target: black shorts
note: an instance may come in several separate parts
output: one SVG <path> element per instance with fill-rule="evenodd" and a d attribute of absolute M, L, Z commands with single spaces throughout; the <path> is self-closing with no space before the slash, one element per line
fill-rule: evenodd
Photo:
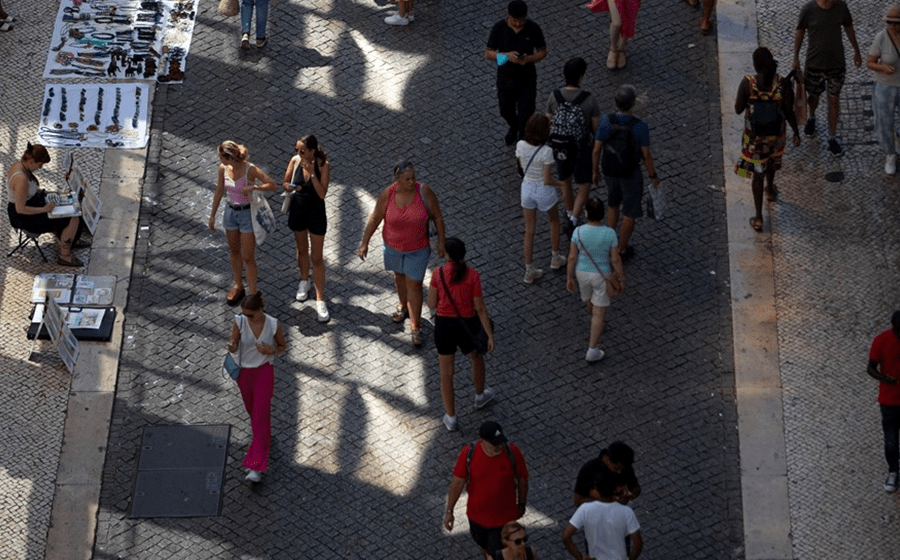
<path fill-rule="evenodd" d="M 625 178 L 621 178 L 604 176 L 607 185 L 608 193 L 608 206 L 616 208 L 621 206 L 621 212 L 625 217 L 636 218 L 643 216 L 641 205 L 643 190 L 643 176 L 640 167 L 637 167 L 631 177 Z"/>
<path fill-rule="evenodd" d="M 475 347 L 472 339 L 463 327 L 457 317 L 436 316 L 434 326 L 434 339 L 439 355 L 454 355 L 458 347 L 463 354 L 469 354 L 474 351 Z M 473 336 L 478 334 L 482 329 L 480 318 L 477 315 L 464 319 Z"/>
<path fill-rule="evenodd" d="M 491 528 L 487 528 L 477 524 L 469 519 L 470 534 L 477 545 L 481 548 L 491 553 L 502 548 L 502 527 Z"/>
<path fill-rule="evenodd" d="M 327 228 L 327 221 L 324 202 L 320 199 L 311 199 L 301 196 L 293 195 L 288 218 L 288 225 L 291 230 L 297 232 L 302 232 L 308 230 L 310 234 L 324 236 Z"/>
<path fill-rule="evenodd" d="M 580 147 L 577 156 L 574 161 L 570 160 L 556 160 L 557 174 L 559 180 L 567 180 L 574 175 L 573 184 L 590 184 L 592 179 L 592 172 L 591 168 L 592 162 L 592 155 L 591 148 L 587 145 Z"/>

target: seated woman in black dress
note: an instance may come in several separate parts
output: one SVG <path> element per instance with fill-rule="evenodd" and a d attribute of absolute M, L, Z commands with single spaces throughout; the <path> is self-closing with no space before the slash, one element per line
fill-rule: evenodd
<path fill-rule="evenodd" d="M 81 232 L 81 219 L 77 217 L 52 219 L 49 214 L 56 205 L 46 202 L 45 191 L 39 188 L 39 181 L 33 173 L 51 160 L 49 154 L 44 145 L 28 143 L 26 150 L 19 161 L 11 166 L 7 174 L 8 212 L 10 223 L 14 228 L 34 233 L 54 233 L 60 240 L 59 256 L 57 262 L 61 266 L 80 267 L 84 264 L 71 253 Z"/>

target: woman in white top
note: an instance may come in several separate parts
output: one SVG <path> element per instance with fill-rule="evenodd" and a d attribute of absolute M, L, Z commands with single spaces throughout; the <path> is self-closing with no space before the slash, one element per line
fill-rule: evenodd
<path fill-rule="evenodd" d="M 249 470 L 245 480 L 254 483 L 258 483 L 267 467 L 271 436 L 271 404 L 274 388 L 274 356 L 284 352 L 286 345 L 281 325 L 275 318 L 263 312 L 262 293 L 258 291 L 242 299 L 241 314 L 236 315 L 227 349 L 234 355 L 241 369 L 238 379 L 238 384 L 245 407 L 251 418 L 252 440 L 242 465 Z"/>
<path fill-rule="evenodd" d="M 895 143 L 898 129 L 895 124 L 894 113 L 900 105 L 900 4 L 888 6 L 885 18 L 886 27 L 876 34 L 866 61 L 867 68 L 874 72 L 875 86 L 872 102 L 876 139 L 886 154 L 885 173 L 891 175 L 896 174 L 897 154 Z"/>
<path fill-rule="evenodd" d="M 556 206 L 558 200 L 557 189 L 563 184 L 552 177 L 553 151 L 547 144 L 549 138 L 550 122 L 546 115 L 535 113 L 527 121 L 523 140 L 518 141 L 516 148 L 516 156 L 524 175 L 521 186 L 521 203 L 525 220 L 524 245 L 524 257 L 526 268 L 524 283 L 529 285 L 543 274 L 543 270 L 533 265 L 533 244 L 537 209 L 546 212 L 550 221 L 550 231 L 552 255 L 550 266 L 554 271 L 565 265 L 566 261 L 565 257 L 559 254 L 559 237 L 560 227 L 559 216 Z"/>
<path fill-rule="evenodd" d="M 84 264 L 72 254 L 72 248 L 87 247 L 89 244 L 79 245 L 78 240 L 81 230 L 79 217 L 63 218 L 51 218 L 50 213 L 56 205 L 46 202 L 45 193 L 39 186 L 39 182 L 34 172 L 50 161 L 50 156 L 44 145 L 28 143 L 25 151 L 20 160 L 10 167 L 7 178 L 8 212 L 10 223 L 14 228 L 34 233 L 54 233 L 60 240 L 59 254 L 57 264 L 72 267 L 80 267 Z"/>

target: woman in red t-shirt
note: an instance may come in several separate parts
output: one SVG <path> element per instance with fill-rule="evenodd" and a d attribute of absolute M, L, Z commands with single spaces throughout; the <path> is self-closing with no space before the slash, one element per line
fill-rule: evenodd
<path fill-rule="evenodd" d="M 476 392 L 475 402 L 476 408 L 482 408 L 495 397 L 493 391 L 486 386 L 484 357 L 476 351 L 473 338 L 483 329 L 488 337 L 487 352 L 492 352 L 494 348 L 494 338 L 490 318 L 483 301 L 479 274 L 465 263 L 466 247 L 461 240 L 452 237 L 445 240 L 445 251 L 448 262 L 433 272 L 428 296 L 428 306 L 436 312 L 434 327 L 434 337 L 439 356 L 442 400 L 446 411 L 442 420 L 449 431 L 455 431 L 457 427 L 453 379 L 455 355 L 457 348 L 470 357 L 472 364 L 472 377 Z"/>

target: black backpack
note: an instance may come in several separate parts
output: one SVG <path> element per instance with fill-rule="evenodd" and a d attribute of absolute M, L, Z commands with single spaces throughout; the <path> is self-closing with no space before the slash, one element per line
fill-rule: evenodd
<path fill-rule="evenodd" d="M 590 131 L 580 104 L 591 94 L 583 90 L 571 101 L 566 101 L 560 90 L 555 90 L 553 93 L 558 105 L 553 115 L 550 126 L 549 144 L 553 151 L 554 158 L 558 161 L 574 161 L 579 157 L 579 151 L 590 141 Z"/>
<path fill-rule="evenodd" d="M 750 96 L 749 101 L 751 108 L 749 117 L 751 132 L 757 136 L 780 136 L 784 121 L 784 117 L 781 107 L 781 78 L 776 75 L 771 91 L 760 91 L 754 76 L 748 76 L 750 88 Z"/>
<path fill-rule="evenodd" d="M 623 178 L 631 177 L 641 160 L 641 149 L 634 136 L 633 127 L 640 121 L 634 116 L 629 117 L 626 122 L 618 122 L 613 114 L 609 114 L 610 128 L 603 142 L 601 157 L 601 168 L 604 176 Z"/>

